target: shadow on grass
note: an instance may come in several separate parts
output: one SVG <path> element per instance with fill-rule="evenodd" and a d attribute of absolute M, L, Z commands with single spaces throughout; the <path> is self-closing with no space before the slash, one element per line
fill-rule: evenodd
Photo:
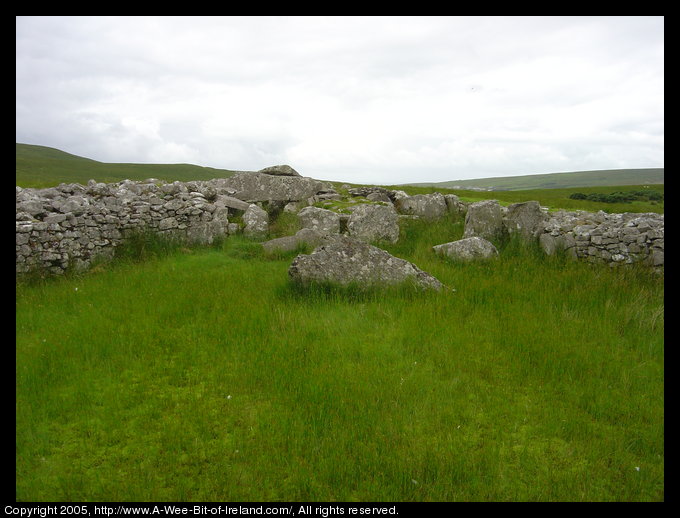
<path fill-rule="evenodd" d="M 414 301 L 428 299 L 442 295 L 432 290 L 425 290 L 413 284 L 406 282 L 396 285 L 368 285 L 355 282 L 344 284 L 333 282 L 300 282 L 289 279 L 287 283 L 278 288 L 275 294 L 278 299 L 283 301 L 317 303 L 374 303 L 389 300 Z"/>

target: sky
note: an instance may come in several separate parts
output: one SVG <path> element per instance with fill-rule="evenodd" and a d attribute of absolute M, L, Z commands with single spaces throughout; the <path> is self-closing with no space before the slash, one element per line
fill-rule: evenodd
<path fill-rule="evenodd" d="M 302 175 L 327 180 L 388 185 L 601 169 L 664 167 L 664 17 L 76 17 L 21 17 L 16 18 L 16 142 L 53 147 L 102 162 L 183 163 L 233 170 L 257 170 L 277 164 L 289 164 Z"/>

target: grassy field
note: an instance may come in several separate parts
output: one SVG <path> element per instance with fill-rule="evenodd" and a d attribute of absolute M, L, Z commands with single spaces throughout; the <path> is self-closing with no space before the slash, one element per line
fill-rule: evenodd
<path fill-rule="evenodd" d="M 645 191 L 658 193 L 664 195 L 664 184 L 657 185 L 631 185 L 586 187 L 559 189 L 532 189 L 513 191 L 477 191 L 445 189 L 439 187 L 393 186 L 394 189 L 402 189 L 409 194 L 424 194 L 438 192 L 445 194 L 456 194 L 462 200 L 470 202 L 491 199 L 497 200 L 503 205 L 534 200 L 539 201 L 542 206 L 548 207 L 552 210 L 562 209 L 567 210 L 583 210 L 593 212 L 601 210 L 610 213 L 633 212 L 639 213 L 644 212 L 664 213 L 664 201 L 633 201 L 629 203 L 604 203 L 585 200 L 569 199 L 570 195 L 576 192 L 580 192 L 585 194 L 596 193 L 609 194 L 616 191 L 625 192 Z"/>
<path fill-rule="evenodd" d="M 437 223 L 403 222 L 401 241 L 385 249 L 414 263 L 457 291 L 430 294 L 398 290 L 364 292 L 335 289 L 295 289 L 286 277 L 293 256 L 263 257 L 260 246 L 235 236 L 210 249 L 127 250 L 126 258 L 79 276 L 16 283 L 16 500 L 23 501 L 659 501 L 664 500 L 664 279 L 643 268 L 614 268 L 547 256 L 515 242 L 503 244 L 499 261 L 463 265 L 433 256 L 430 246 L 462 237 L 463 222 L 452 219 Z"/>
<path fill-rule="evenodd" d="M 526 175 L 506 177 L 496 177 L 467 180 L 460 180 L 417 185 L 427 186 L 439 188 L 451 188 L 455 185 L 463 188 L 470 187 L 491 188 L 507 190 L 546 189 L 607 186 L 614 185 L 647 185 L 664 183 L 664 168 L 644 168 L 642 169 L 619 169 L 582 171 Z"/>

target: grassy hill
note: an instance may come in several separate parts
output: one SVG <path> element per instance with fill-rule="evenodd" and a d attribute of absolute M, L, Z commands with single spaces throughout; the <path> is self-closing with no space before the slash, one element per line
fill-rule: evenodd
<path fill-rule="evenodd" d="M 468 189 L 476 187 L 497 190 L 547 189 L 604 186 L 639 185 L 664 184 L 664 168 L 645 168 L 643 169 L 619 169 L 566 172 L 505 177 L 497 177 L 467 180 L 461 180 L 431 183 L 421 183 L 408 185 L 427 186 L 445 188 L 457 188 Z"/>
<path fill-rule="evenodd" d="M 147 164 L 125 163 L 104 163 L 71 154 L 49 147 L 16 143 L 16 185 L 23 187 L 43 188 L 57 185 L 61 183 L 77 183 L 86 184 L 89 179 L 110 183 L 126 179 L 139 180 L 150 178 L 157 178 L 168 181 L 208 180 L 214 178 L 232 176 L 236 171 L 205 167 L 189 164 Z"/>

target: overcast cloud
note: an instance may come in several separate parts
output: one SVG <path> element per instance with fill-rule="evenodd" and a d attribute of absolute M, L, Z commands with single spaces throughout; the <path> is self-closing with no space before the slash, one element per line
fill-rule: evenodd
<path fill-rule="evenodd" d="M 44 145 L 104 162 L 189 163 L 227 169 L 257 170 L 275 164 L 289 164 L 305 176 L 350 182 L 390 184 L 597 169 L 655 167 L 664 166 L 664 17 L 59 17 L 16 17 L 16 141 Z"/>

